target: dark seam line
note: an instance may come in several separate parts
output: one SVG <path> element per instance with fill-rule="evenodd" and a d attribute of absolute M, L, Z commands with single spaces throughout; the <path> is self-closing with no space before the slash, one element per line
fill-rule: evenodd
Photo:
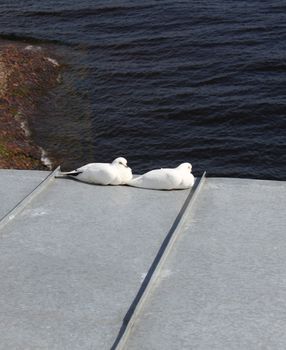
<path fill-rule="evenodd" d="M 191 201 L 199 186 L 205 178 L 205 171 L 201 178 L 196 180 L 195 184 L 192 188 L 181 209 L 160 247 L 157 254 L 152 263 L 145 278 L 140 287 L 123 320 L 123 323 L 115 340 L 110 350 L 115 350 L 119 344 L 126 331 L 130 321 L 145 291 L 148 286 L 153 275 L 156 270 L 161 259 L 169 244 L 171 239 L 179 224 Z"/>
<path fill-rule="evenodd" d="M 50 172 L 48 176 L 43 180 L 27 195 L 19 202 L 6 214 L 0 219 L 0 230 L 9 222 L 15 218 L 24 208 L 24 207 L 34 199 L 50 182 L 58 171 L 60 167 L 57 167 L 54 171 Z"/>

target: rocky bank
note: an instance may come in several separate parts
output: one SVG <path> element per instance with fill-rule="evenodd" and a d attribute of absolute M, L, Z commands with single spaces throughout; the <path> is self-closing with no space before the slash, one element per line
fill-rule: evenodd
<path fill-rule="evenodd" d="M 47 51 L 40 47 L 29 45 L 8 44 L 0 46 L 0 168 L 29 169 L 44 169 L 51 168 L 52 165 L 46 161 L 44 150 L 33 142 L 32 136 L 29 127 L 29 121 L 37 116 L 37 109 L 42 99 L 48 92 L 59 84 L 59 76 L 61 68 L 56 59 L 50 55 Z"/>

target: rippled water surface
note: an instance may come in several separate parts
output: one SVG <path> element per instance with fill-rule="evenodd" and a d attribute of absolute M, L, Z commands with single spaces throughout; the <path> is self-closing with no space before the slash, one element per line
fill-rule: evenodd
<path fill-rule="evenodd" d="M 34 126 L 34 138 L 51 153 L 64 160 L 64 168 L 72 168 L 91 161 L 109 161 L 120 155 L 126 156 L 136 174 L 155 167 L 175 166 L 184 161 L 192 162 L 195 174 L 200 175 L 204 169 L 213 176 L 235 176 L 286 180 L 286 1 L 243 1 L 239 0 L 197 1 L 150 1 L 44 0 L 15 0 L 0 2 L 0 32 L 2 39 L 14 40 L 49 46 L 62 57 L 65 64 L 62 85 L 54 91 L 52 101 L 44 101 Z"/>

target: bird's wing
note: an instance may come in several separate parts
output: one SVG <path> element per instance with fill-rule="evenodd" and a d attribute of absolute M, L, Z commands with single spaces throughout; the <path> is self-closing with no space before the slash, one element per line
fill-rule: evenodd
<path fill-rule="evenodd" d="M 74 170 L 66 172 L 61 172 L 60 175 L 63 176 L 77 176 L 82 173 L 86 171 L 92 163 L 91 163 L 89 164 L 88 164 Z"/>
<path fill-rule="evenodd" d="M 82 173 L 78 175 L 77 179 L 87 182 L 92 183 L 106 185 L 111 184 L 114 179 L 116 176 L 116 172 L 115 174 L 114 170 L 110 164 L 100 163 L 91 163 L 86 165 L 81 168 L 77 169 L 78 171 L 82 171 Z"/>
<path fill-rule="evenodd" d="M 144 188 L 154 189 L 169 190 L 175 188 L 180 183 L 180 179 L 174 169 L 157 169 L 146 173 L 130 181 L 128 184 L 132 186 Z"/>

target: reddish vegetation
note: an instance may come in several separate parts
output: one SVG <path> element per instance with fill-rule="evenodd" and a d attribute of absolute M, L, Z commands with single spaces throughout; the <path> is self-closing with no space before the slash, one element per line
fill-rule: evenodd
<path fill-rule="evenodd" d="M 58 84 L 59 66 L 56 62 L 50 59 L 45 51 L 41 49 L 28 49 L 22 46 L 9 45 L 4 47 L 0 51 L 0 168 L 31 169 L 43 169 L 47 168 L 41 163 L 41 149 L 33 143 L 29 136 L 29 131 L 27 127 L 29 119 L 35 114 L 41 97 Z"/>

